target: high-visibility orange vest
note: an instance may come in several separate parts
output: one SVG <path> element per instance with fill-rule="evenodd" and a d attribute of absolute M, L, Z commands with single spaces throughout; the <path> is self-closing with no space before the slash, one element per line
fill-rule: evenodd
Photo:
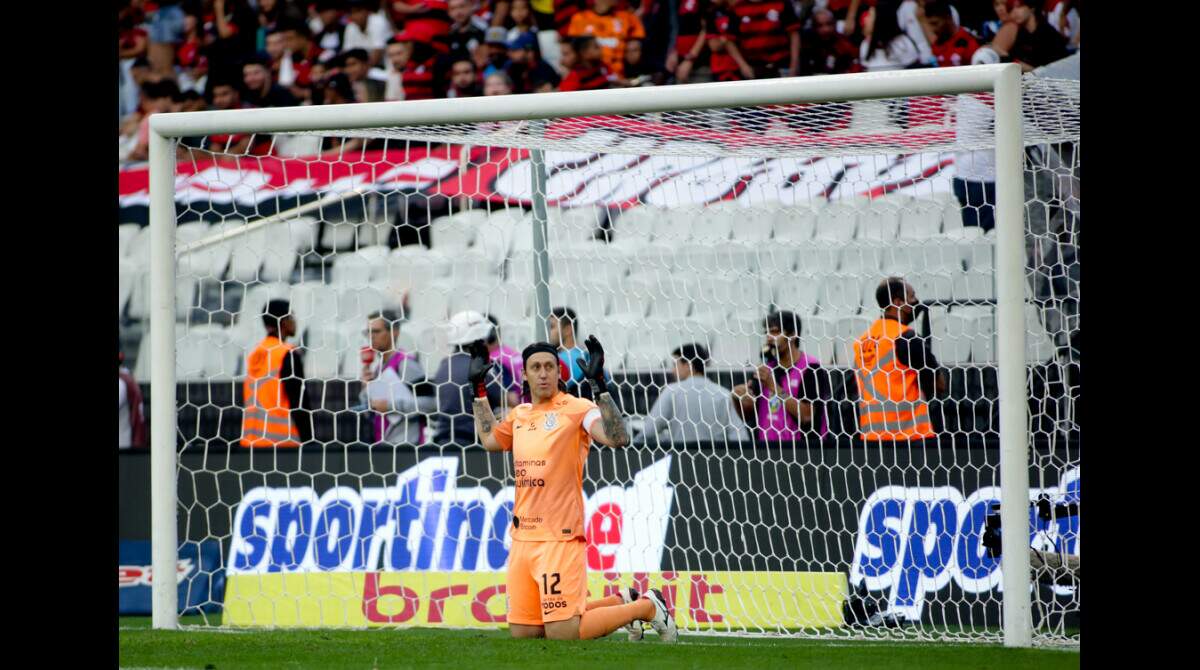
<path fill-rule="evenodd" d="M 922 399 L 918 383 L 918 372 L 896 360 L 895 341 L 911 328 L 894 320 L 881 318 L 875 321 L 853 344 L 856 373 L 860 395 L 858 416 L 860 433 L 863 440 L 871 441 L 890 440 L 915 440 L 934 436 L 927 403 Z"/>
<path fill-rule="evenodd" d="M 273 336 L 266 336 L 248 356 L 243 389 L 245 406 L 243 416 L 241 445 L 245 447 L 298 447 L 300 443 L 299 431 L 291 421 L 289 400 L 284 393 L 280 377 L 282 364 L 286 355 L 296 347 Z"/>

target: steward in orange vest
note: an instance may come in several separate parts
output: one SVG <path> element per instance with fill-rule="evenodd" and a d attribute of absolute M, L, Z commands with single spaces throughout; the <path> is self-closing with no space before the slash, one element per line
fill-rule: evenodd
<path fill-rule="evenodd" d="M 303 401 L 303 365 L 294 345 L 284 342 L 296 333 L 296 325 L 288 301 L 271 299 L 266 306 L 262 317 L 268 334 L 247 357 L 243 393 L 244 406 L 241 445 L 245 447 L 298 447 L 301 443 L 311 439 L 310 417 Z"/>
<path fill-rule="evenodd" d="M 909 324 L 914 320 L 918 302 L 911 286 L 898 277 L 889 277 L 882 282 L 876 292 L 876 299 L 884 313 L 853 344 L 856 377 L 860 395 L 858 417 L 860 434 L 864 441 L 910 441 L 934 437 L 927 401 L 945 390 L 945 376 L 937 372 L 938 363 L 932 352 L 929 337 L 919 337 Z"/>

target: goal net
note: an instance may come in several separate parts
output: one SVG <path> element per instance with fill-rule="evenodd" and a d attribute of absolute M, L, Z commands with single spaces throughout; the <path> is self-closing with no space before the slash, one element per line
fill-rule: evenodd
<path fill-rule="evenodd" d="M 498 350 L 490 391 L 499 415 L 521 400 L 519 350 L 539 338 L 550 307 L 564 349 L 594 334 L 605 348 L 610 385 L 635 440 L 629 449 L 591 448 L 584 483 L 589 594 L 596 599 L 621 586 L 662 587 L 684 632 L 971 641 L 1002 640 L 1001 559 L 988 550 L 989 519 L 1000 500 L 994 112 L 991 92 L 839 102 L 505 121 L 254 135 L 239 155 L 234 134 L 174 139 L 176 217 L 177 532 L 180 549 L 179 608 L 193 624 L 237 626 L 504 626 L 504 586 L 514 488 L 511 454 L 487 454 L 477 445 L 462 390 L 458 342 L 493 335 Z M 1026 263 L 1024 314 L 1031 548 L 1060 559 L 1034 561 L 1031 615 L 1035 642 L 1078 644 L 1079 356 L 1079 85 L 1027 76 L 1022 81 Z M 904 280 L 925 310 L 898 309 L 918 340 L 904 355 L 915 371 L 912 421 L 867 418 L 862 388 L 879 371 L 856 359 L 856 341 L 880 325 L 879 286 L 889 276 Z M 283 360 L 263 354 L 264 312 L 287 300 L 302 370 L 268 388 L 290 405 L 263 403 L 262 365 L 277 371 Z M 148 274 L 135 267 L 124 318 L 148 331 Z M 136 362 L 139 379 L 153 376 L 148 334 Z M 883 429 L 894 441 L 864 439 Z M 495 321 L 480 330 L 473 313 Z"/>

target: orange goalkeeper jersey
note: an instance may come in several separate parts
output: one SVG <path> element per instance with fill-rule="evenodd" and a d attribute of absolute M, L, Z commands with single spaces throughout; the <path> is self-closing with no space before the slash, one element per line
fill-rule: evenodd
<path fill-rule="evenodd" d="M 594 403 L 560 391 L 548 401 L 535 405 L 527 403 L 516 406 L 495 429 L 493 435 L 503 449 L 513 451 L 514 475 L 516 485 L 512 539 L 524 541 L 566 541 L 584 537 L 583 474 L 591 439 L 588 430 L 601 414 Z"/>

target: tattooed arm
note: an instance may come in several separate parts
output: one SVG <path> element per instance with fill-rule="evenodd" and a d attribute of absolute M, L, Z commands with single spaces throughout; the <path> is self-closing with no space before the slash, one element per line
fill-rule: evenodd
<path fill-rule="evenodd" d="M 488 451 L 502 451 L 503 447 L 496 438 L 494 431 L 499 424 L 487 399 L 483 398 L 475 398 L 473 402 L 473 410 L 476 433 L 484 449 Z"/>
<path fill-rule="evenodd" d="M 601 415 L 600 419 L 593 421 L 589 432 L 595 441 L 606 446 L 615 447 L 624 447 L 630 444 L 630 437 L 621 415 L 609 393 L 603 392 L 596 398 L 596 403 Z"/>

